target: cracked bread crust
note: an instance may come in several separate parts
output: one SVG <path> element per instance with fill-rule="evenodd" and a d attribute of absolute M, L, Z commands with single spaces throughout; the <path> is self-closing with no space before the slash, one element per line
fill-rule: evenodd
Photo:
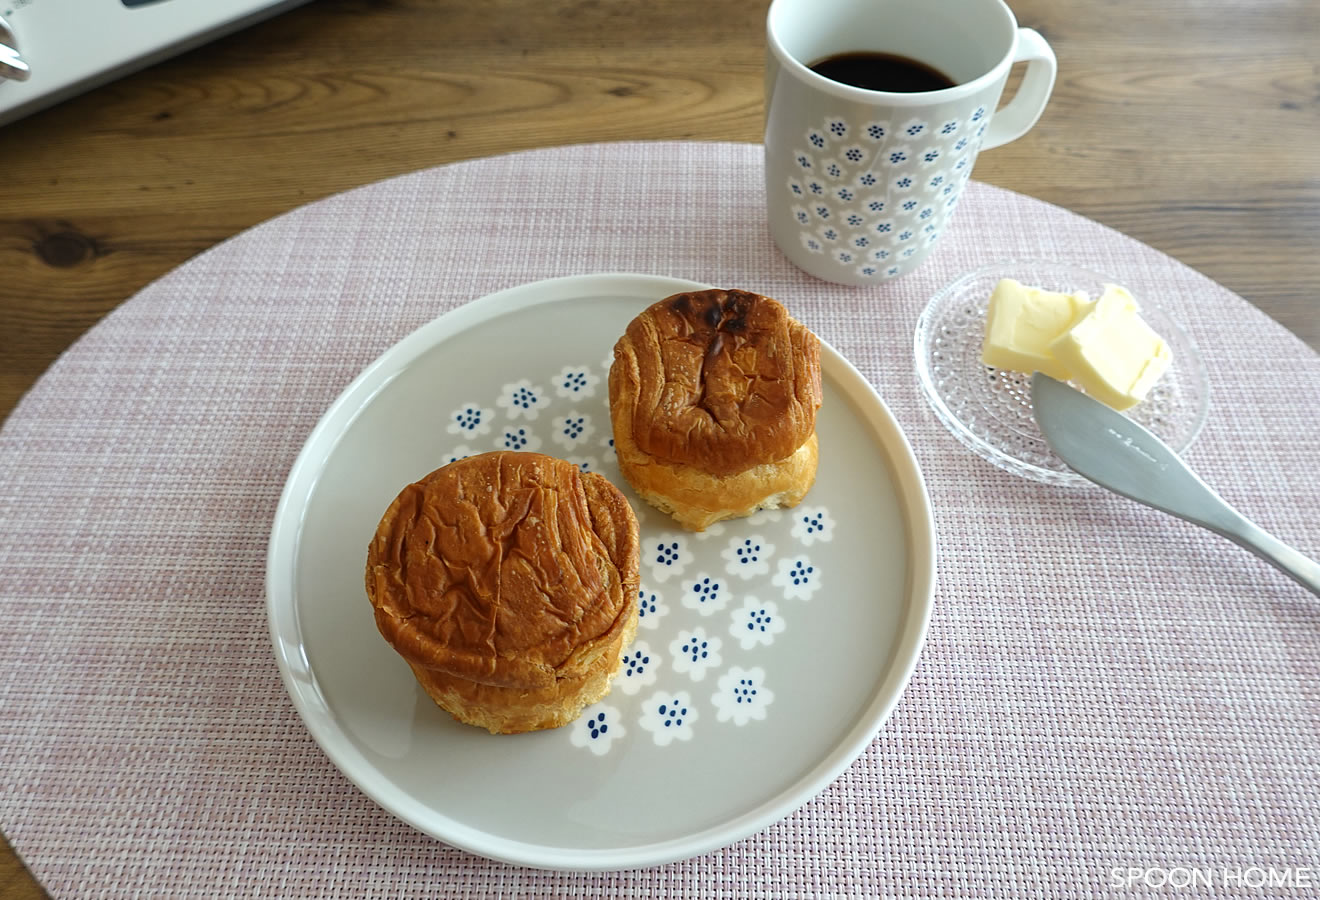
<path fill-rule="evenodd" d="M 491 452 L 457 461 L 404 488 L 387 509 L 368 548 L 365 582 L 380 633 L 406 661 L 429 696 L 458 719 L 499 734 L 562 726 L 607 692 L 623 651 L 636 632 L 640 544 L 635 516 L 621 492 L 600 475 L 582 472 L 570 462 L 535 453 Z"/>
<path fill-rule="evenodd" d="M 634 319 L 616 344 L 609 379 L 611 417 L 620 467 L 625 477 L 643 499 L 673 516 L 683 527 L 699 531 L 718 520 L 751 514 L 758 508 L 796 505 L 814 482 L 818 453 L 814 422 L 822 398 L 819 339 L 771 298 L 740 290 L 708 290 L 679 293 L 651 305 Z"/>

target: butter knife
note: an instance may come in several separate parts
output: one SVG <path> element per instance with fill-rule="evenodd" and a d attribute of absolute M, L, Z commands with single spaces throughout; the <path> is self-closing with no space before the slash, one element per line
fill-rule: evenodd
<path fill-rule="evenodd" d="M 1068 466 L 1086 478 L 1118 494 L 1214 531 L 1264 559 L 1315 594 L 1320 595 L 1320 565 L 1251 522 L 1204 483 L 1165 443 L 1138 424 L 1100 402 L 1044 374 L 1036 373 L 1032 379 L 1032 400 L 1035 418 L 1048 444 Z"/>

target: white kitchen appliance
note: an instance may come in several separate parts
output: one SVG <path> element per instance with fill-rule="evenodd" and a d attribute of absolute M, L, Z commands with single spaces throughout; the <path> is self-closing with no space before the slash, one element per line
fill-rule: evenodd
<path fill-rule="evenodd" d="M 197 46 L 295 6 L 307 0 L 0 0 L 0 126 L 74 95 Z"/>

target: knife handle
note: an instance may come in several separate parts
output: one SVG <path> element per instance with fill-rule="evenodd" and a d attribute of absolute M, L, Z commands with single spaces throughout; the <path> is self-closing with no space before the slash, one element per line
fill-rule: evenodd
<path fill-rule="evenodd" d="M 1212 495 L 1223 505 L 1220 514 L 1202 519 L 1199 523 L 1224 536 L 1273 565 L 1316 595 L 1320 597 L 1320 564 L 1281 541 L 1252 522 L 1216 495 Z"/>

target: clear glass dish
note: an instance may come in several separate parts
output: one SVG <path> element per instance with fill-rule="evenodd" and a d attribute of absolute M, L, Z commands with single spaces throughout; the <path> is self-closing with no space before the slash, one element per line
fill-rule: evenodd
<path fill-rule="evenodd" d="M 938 418 L 956 438 L 982 458 L 1016 475 L 1051 484 L 1080 484 L 1084 481 L 1055 455 L 1042 436 L 1034 418 L 1030 394 L 1030 374 L 996 369 L 981 363 L 981 352 L 987 308 L 992 290 L 1001 278 L 1014 278 L 1025 284 L 1056 291 L 1084 290 L 1093 297 L 1099 296 L 1105 283 L 1123 284 L 1123 280 L 1065 264 L 1041 260 L 1015 260 L 993 263 L 959 277 L 933 296 L 918 319 L 913 343 L 919 386 Z M 1192 443 L 1206 421 L 1209 405 L 1209 385 L 1203 360 L 1189 334 L 1150 299 L 1134 292 L 1143 318 L 1170 344 L 1173 364 L 1143 402 L 1125 412 L 1128 416 L 1161 438 L 1180 455 Z"/>

